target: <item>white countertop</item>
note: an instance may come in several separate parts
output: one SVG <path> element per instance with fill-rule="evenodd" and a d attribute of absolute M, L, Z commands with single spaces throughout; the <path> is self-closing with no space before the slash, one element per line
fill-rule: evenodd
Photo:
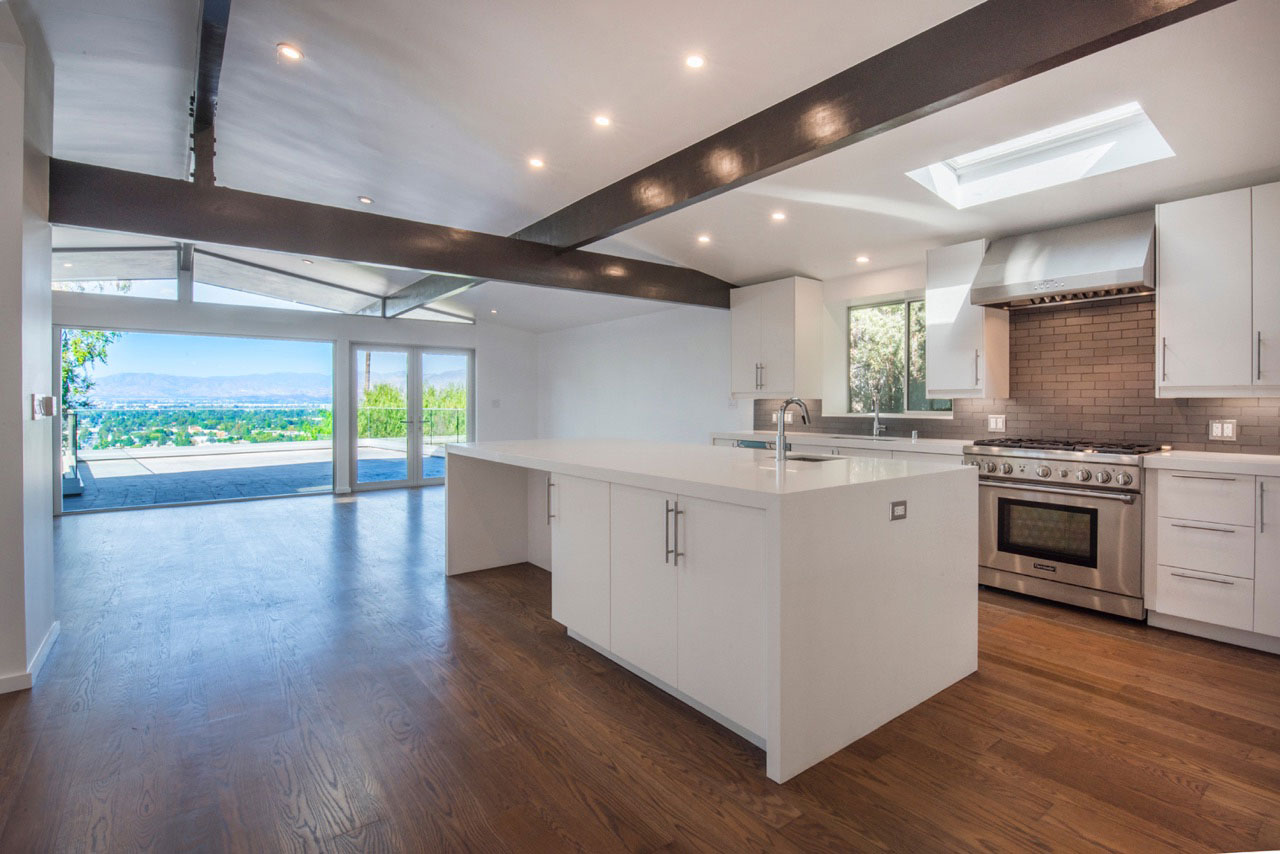
<path fill-rule="evenodd" d="M 690 485 L 705 487 L 704 497 L 725 499 L 762 498 L 961 470 L 977 471 L 949 461 L 936 463 L 859 457 L 845 457 L 823 462 L 788 461 L 783 471 L 778 469 L 773 452 L 705 445 L 605 439 L 522 440 L 453 444 L 446 446 L 447 453 L 533 469 L 671 491 L 685 490 Z"/>
<path fill-rule="evenodd" d="M 876 439 L 866 436 L 853 436 L 845 434 L 826 434 L 789 429 L 787 433 L 788 442 L 793 445 L 829 445 L 833 447 L 842 447 L 907 451 L 953 455 L 961 455 L 963 447 L 972 444 L 972 439 L 942 439 L 922 438 L 913 440 L 909 437 L 883 437 Z M 735 432 L 717 432 L 711 434 L 713 439 L 722 439 L 760 441 L 776 441 L 776 431 Z"/>
<path fill-rule="evenodd" d="M 1280 476 L 1280 455 L 1194 451 L 1179 451 L 1175 450 L 1144 455 L 1143 463 L 1146 468 L 1249 475 Z"/>

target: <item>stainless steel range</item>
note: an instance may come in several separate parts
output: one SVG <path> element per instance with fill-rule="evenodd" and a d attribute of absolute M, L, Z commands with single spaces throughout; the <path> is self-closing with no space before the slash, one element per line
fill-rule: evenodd
<path fill-rule="evenodd" d="M 985 439 L 964 448 L 964 461 L 979 468 L 980 500 L 980 581 L 984 584 L 1138 619 L 1145 617 L 1142 583 L 1143 484 L 1142 455 L 1162 450 L 1154 445 L 1055 440 Z"/>

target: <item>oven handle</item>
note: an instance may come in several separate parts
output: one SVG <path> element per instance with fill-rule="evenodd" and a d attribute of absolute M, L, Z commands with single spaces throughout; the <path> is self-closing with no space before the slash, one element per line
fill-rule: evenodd
<path fill-rule="evenodd" d="M 1015 484 L 1003 481 L 983 479 L 979 478 L 979 486 L 999 487 L 1014 490 L 1021 490 L 1119 501 L 1126 504 L 1134 505 L 1137 495 L 1125 493 L 1116 493 L 1083 489 L 1067 488 L 1034 484 Z"/>

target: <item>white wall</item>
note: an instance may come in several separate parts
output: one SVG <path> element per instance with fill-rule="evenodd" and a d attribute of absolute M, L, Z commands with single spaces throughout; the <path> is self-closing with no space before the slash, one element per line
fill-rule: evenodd
<path fill-rule="evenodd" d="M 748 401 L 730 402 L 730 324 L 728 311 L 690 306 L 538 335 L 538 436 L 544 438 L 607 437 L 707 443 L 712 431 L 751 430 L 752 404 Z"/>
<path fill-rule="evenodd" d="M 0 692 L 28 687 L 56 633 L 53 596 L 52 527 L 54 421 L 30 418 L 30 395 L 53 393 L 49 275 L 48 160 L 51 138 L 52 65 L 42 37 L 24 10 L 5 3 L 0 6 L 0 527 Z M 22 17 L 23 28 L 20 32 L 15 15 Z"/>

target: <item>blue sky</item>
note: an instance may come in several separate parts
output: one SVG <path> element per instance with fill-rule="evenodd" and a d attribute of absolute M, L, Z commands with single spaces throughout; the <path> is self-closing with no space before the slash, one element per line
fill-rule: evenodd
<path fill-rule="evenodd" d="M 305 342 L 262 339 L 142 333 L 126 333 L 109 347 L 107 365 L 95 366 L 92 376 L 122 373 L 153 373 L 189 376 L 216 376 L 292 372 L 332 374 L 332 344 L 325 342 Z"/>

